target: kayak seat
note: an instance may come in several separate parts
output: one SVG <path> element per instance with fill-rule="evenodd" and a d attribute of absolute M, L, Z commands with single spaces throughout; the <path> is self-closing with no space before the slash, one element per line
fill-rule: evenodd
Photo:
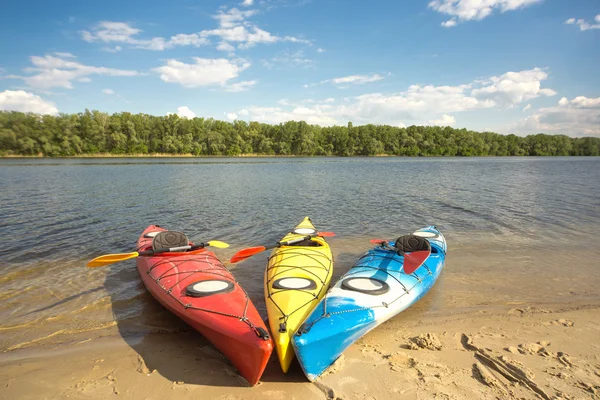
<path fill-rule="evenodd" d="M 407 252 L 426 251 L 431 251 L 431 246 L 428 240 L 422 237 L 415 235 L 404 235 L 395 240 L 395 247 L 399 252 L 403 253 Z"/>
<path fill-rule="evenodd" d="M 155 250 L 165 248 L 185 246 L 189 246 L 189 239 L 184 233 L 175 231 L 160 231 L 154 238 L 152 244 L 152 249 Z"/>

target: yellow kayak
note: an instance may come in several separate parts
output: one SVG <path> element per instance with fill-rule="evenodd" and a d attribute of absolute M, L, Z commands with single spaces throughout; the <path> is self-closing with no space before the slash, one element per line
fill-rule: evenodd
<path fill-rule="evenodd" d="M 333 257 L 329 246 L 323 237 L 315 236 L 290 245 L 282 245 L 274 249 L 269 258 L 264 280 L 266 305 L 269 323 L 277 354 L 283 371 L 287 372 L 294 357 L 294 351 L 291 343 L 291 339 L 301 324 L 325 294 L 329 286 L 333 271 Z M 282 238 L 281 242 L 300 240 L 307 235 L 316 234 L 316 230 L 309 217 L 305 217 L 301 223 L 291 232 Z"/>

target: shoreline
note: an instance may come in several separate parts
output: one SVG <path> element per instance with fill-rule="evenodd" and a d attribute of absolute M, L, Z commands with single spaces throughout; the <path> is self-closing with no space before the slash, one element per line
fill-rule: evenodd
<path fill-rule="evenodd" d="M 408 158 L 412 159 L 427 158 L 467 159 L 478 158 L 583 158 L 591 158 L 600 156 L 571 155 L 563 156 L 565 155 L 557 156 L 552 155 L 542 156 L 522 155 L 506 156 L 484 155 L 467 156 L 421 155 L 413 156 L 386 154 L 378 154 L 370 156 L 360 155 L 345 156 L 331 155 L 276 155 L 254 154 L 226 155 L 194 155 L 190 153 L 186 154 L 153 153 L 151 154 L 118 154 L 103 153 L 99 154 L 91 154 L 68 156 L 59 156 L 55 157 L 40 155 L 0 155 L 0 159 L 58 159 L 113 158 L 338 158 L 342 159 L 347 158 Z"/>
<path fill-rule="evenodd" d="M 271 358 L 261 382 L 256 387 L 249 387 L 225 358 L 193 330 L 170 333 L 151 333 L 138 338 L 107 337 L 52 349 L 29 348 L 0 354 L 0 378 L 8 384 L 0 390 L 1 398 L 38 399 L 44 397 L 52 398 L 99 399 L 114 395 L 124 398 L 190 398 L 246 399 L 323 398 L 359 399 L 412 398 L 478 398 L 489 399 L 515 397 L 528 399 L 547 398 L 593 398 L 600 393 L 600 348 L 597 339 L 600 328 L 600 301 L 534 306 L 504 304 L 503 309 L 481 309 L 454 313 L 425 313 L 409 309 L 366 335 L 350 347 L 330 369 L 314 383 L 307 381 L 296 361 L 287 375 L 282 373 L 275 357 Z"/>

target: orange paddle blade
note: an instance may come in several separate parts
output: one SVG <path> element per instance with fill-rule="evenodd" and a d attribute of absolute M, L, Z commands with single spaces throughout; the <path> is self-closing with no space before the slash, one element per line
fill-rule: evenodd
<path fill-rule="evenodd" d="M 427 250 L 419 251 L 404 254 L 404 273 L 411 274 L 422 265 L 429 256 L 431 252 Z"/>
<path fill-rule="evenodd" d="M 381 239 L 371 239 L 370 242 L 371 244 L 376 245 L 380 245 L 384 243 L 385 242 L 387 242 L 387 240 Z"/>
<path fill-rule="evenodd" d="M 335 236 L 335 233 L 333 232 L 318 232 L 317 234 L 318 236 L 327 237 L 331 237 Z"/>
<path fill-rule="evenodd" d="M 243 249 L 234 254 L 230 260 L 231 263 L 235 263 L 243 260 L 261 252 L 266 250 L 266 246 L 256 246 L 258 247 L 254 247 Z"/>

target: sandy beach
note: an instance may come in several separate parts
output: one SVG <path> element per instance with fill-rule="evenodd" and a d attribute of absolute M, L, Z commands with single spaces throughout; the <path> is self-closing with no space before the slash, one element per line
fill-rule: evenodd
<path fill-rule="evenodd" d="M 385 399 L 389 398 L 424 399 L 430 398 L 453 399 L 481 398 L 568 399 L 598 398 L 600 394 L 600 304 L 571 304 L 558 306 L 528 307 L 521 305 L 472 310 L 422 318 L 415 312 L 408 311 L 365 336 L 343 354 L 325 376 L 313 384 L 306 380 L 298 364 L 294 364 L 287 375 L 282 374 L 274 357 L 257 387 L 248 387 L 227 360 L 198 334 L 191 331 L 149 334 L 132 345 L 119 338 L 77 343 L 61 349 L 43 352 L 23 350 L 3 355 L 0 367 L 1 399 L 98 399 L 115 398 L 138 399 Z"/>
<path fill-rule="evenodd" d="M 547 249 L 537 260 L 545 265 L 545 271 L 532 280 L 527 271 L 536 262 L 530 247 L 521 250 L 512 242 L 497 246 L 497 253 L 470 240 L 464 242 L 454 241 L 444 272 L 430 293 L 412 307 L 369 333 L 349 348 L 327 373 L 314 383 L 308 382 L 296 360 L 287 375 L 281 372 L 276 357 L 272 357 L 259 385 L 250 388 L 224 356 L 196 332 L 163 309 L 142 289 L 138 295 L 144 302 L 142 316 L 129 320 L 117 296 L 105 297 L 75 310 L 73 315 L 81 318 L 88 312 L 105 317 L 95 325 L 74 325 L 61 315 L 17 326 L 3 326 L 0 333 L 11 334 L 8 351 L 0 353 L 0 399 L 169 399 L 405 399 L 497 399 L 510 398 L 574 399 L 599 398 L 600 389 L 600 301 L 595 290 L 597 279 L 590 269 L 565 271 L 564 266 L 569 257 L 566 252 Z M 264 313 L 260 284 L 255 272 L 261 270 L 264 260 L 258 257 L 232 268 L 239 281 L 247 286 L 257 307 Z M 351 247 L 355 240 L 334 239 L 338 276 L 351 266 L 358 252 Z M 123 265 L 112 270 L 81 271 L 104 281 L 107 288 L 114 279 L 136 278 L 136 270 Z M 579 252 L 575 261 L 581 262 L 594 256 L 594 248 Z M 506 272 L 501 265 L 519 266 Z M 57 329 L 57 319 L 66 329 Z M 137 334 L 140 325 L 144 326 L 143 334 Z M 584 273 L 593 278 L 584 281 Z"/>

